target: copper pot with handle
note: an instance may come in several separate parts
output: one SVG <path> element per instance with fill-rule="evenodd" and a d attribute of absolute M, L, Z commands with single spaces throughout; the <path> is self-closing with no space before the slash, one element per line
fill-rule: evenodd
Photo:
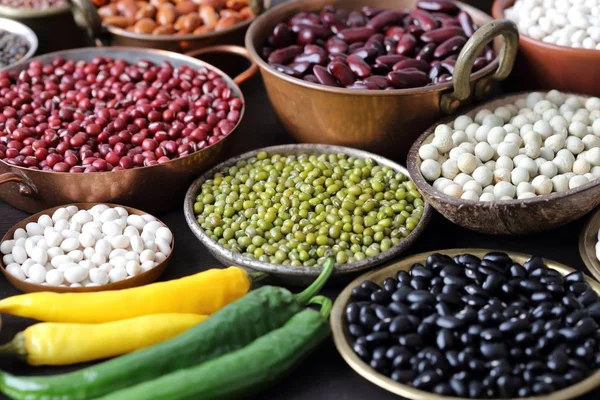
<path fill-rule="evenodd" d="M 364 5 L 376 8 L 401 10 L 414 8 L 418 0 L 308 0 L 286 3 L 268 11 L 256 19 L 246 34 L 246 46 L 252 58 L 259 66 L 271 104 L 286 130 L 300 142 L 332 144 L 358 148 L 393 157 L 405 158 L 412 143 L 425 129 L 441 117 L 454 113 L 461 107 L 489 96 L 495 83 L 504 79 L 510 74 L 517 52 L 519 36 L 515 24 L 506 20 L 493 20 L 483 12 L 457 1 L 458 7 L 469 12 L 476 24 L 483 25 L 466 43 L 456 63 L 453 81 L 419 88 L 387 90 L 358 90 L 326 86 L 291 77 L 272 68 L 261 56 L 265 41 L 275 25 L 300 12 L 319 10 L 328 5 L 347 10 L 360 10 Z M 479 53 L 493 40 L 497 55 L 495 60 L 481 70 L 471 74 L 473 64 Z"/>

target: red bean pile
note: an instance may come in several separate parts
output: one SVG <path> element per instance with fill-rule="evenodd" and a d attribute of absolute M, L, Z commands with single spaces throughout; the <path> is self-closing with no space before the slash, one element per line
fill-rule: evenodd
<path fill-rule="evenodd" d="M 350 12 L 326 6 L 319 12 L 301 12 L 291 17 L 287 22 L 276 25 L 263 50 L 263 55 L 272 67 L 283 73 L 312 82 L 330 86 L 374 90 L 413 88 L 442 83 L 451 80 L 459 52 L 477 27 L 468 13 L 459 9 L 454 2 L 446 0 L 422 0 L 417 5 L 417 9 L 404 11 L 385 10 L 363 7 L 361 11 Z M 474 72 L 486 66 L 495 58 L 494 50 L 489 46 L 482 56 L 477 59 L 473 68 Z"/>
<path fill-rule="evenodd" d="M 157 65 L 145 60 L 132 64 L 122 60 L 97 57 L 90 62 L 65 60 L 57 57 L 50 65 L 35 61 L 17 76 L 8 72 L 0 72 L 0 158 L 9 164 L 47 171 L 80 173 L 84 172 L 113 171 L 155 165 L 188 155 L 220 141 L 232 131 L 239 119 L 243 104 L 242 100 L 236 97 L 223 79 L 215 72 L 202 67 L 197 70 L 187 66 L 174 67 L 167 62 Z"/>
<path fill-rule="evenodd" d="M 14 8 L 44 9 L 54 7 L 66 5 L 68 1 L 62 0 L 0 0 L 0 6 L 4 6 Z"/>

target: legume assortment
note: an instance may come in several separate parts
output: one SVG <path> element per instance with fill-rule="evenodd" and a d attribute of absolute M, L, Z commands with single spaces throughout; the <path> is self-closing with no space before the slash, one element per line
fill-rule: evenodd
<path fill-rule="evenodd" d="M 359 11 L 347 11 L 328 6 L 317 12 L 302 12 L 275 26 L 263 50 L 263 55 L 272 67 L 285 74 L 311 82 L 330 86 L 374 90 L 411 88 L 442 83 L 451 80 L 458 54 L 468 39 L 478 27 L 467 12 L 460 10 L 454 2 L 443 0 L 423 0 L 417 3 L 417 9 L 398 11 L 364 7 Z M 486 66 L 495 58 L 494 50 L 489 46 L 483 55 L 477 59 L 473 67 L 474 72 Z"/>
<path fill-rule="evenodd" d="M 505 16 L 517 23 L 520 32 L 533 38 L 548 43 L 568 47 L 600 50 L 600 0 L 588 0 L 584 1 L 576 0 L 516 0 L 513 6 L 505 10 Z"/>
<path fill-rule="evenodd" d="M 546 266 L 543 259 L 535 256 L 521 266 L 504 253 L 487 253 L 482 259 L 467 253 L 453 258 L 435 253 L 426 258 L 426 262 L 414 264 L 409 271 L 401 271 L 394 277 L 387 278 L 381 285 L 368 280 L 353 289 L 351 301 L 346 308 L 346 317 L 355 352 L 374 369 L 396 381 L 427 391 L 450 396 L 474 398 L 509 398 L 545 395 L 582 381 L 600 367 L 600 331 L 597 323 L 600 319 L 600 304 L 597 293 L 589 286 L 582 272 L 574 272 L 566 276 Z"/>
<path fill-rule="evenodd" d="M 120 59 L 96 57 L 89 62 L 66 60 L 59 57 L 47 65 L 35 60 L 18 75 L 4 71 L 0 75 L 0 159 L 12 165 L 47 171 L 80 173 L 89 172 L 114 171 L 155 165 L 188 155 L 220 141 L 232 131 L 240 117 L 243 101 L 236 97 L 220 75 L 203 67 L 195 69 L 188 66 L 174 67 L 166 61 L 158 65 L 146 60 L 130 63 Z"/>
<path fill-rule="evenodd" d="M 185 0 L 181 1 L 161 0 L 140 1 L 130 0 L 98 0 L 94 2 L 100 7 L 98 11 L 104 25 L 112 26 L 125 29 L 132 32 L 142 34 L 164 35 L 175 34 L 179 35 L 190 34 L 203 34 L 208 32 L 224 30 L 254 17 L 253 13 L 248 4 L 248 0 L 221 0 L 199 1 Z"/>
<path fill-rule="evenodd" d="M 204 183 L 194 205 L 198 223 L 209 237 L 228 249 L 265 262 L 296 266 L 314 266 L 322 263 L 327 252 L 334 251 L 337 264 L 349 263 L 378 255 L 396 245 L 416 227 L 423 213 L 424 203 L 413 182 L 404 175 L 388 167 L 378 165 L 374 160 L 352 157 L 341 154 L 299 155 L 261 154 L 220 171 Z"/>
<path fill-rule="evenodd" d="M 0 29 L 0 69 L 20 61 L 27 53 L 30 47 L 28 41 L 23 36 L 7 31 Z"/>
<path fill-rule="evenodd" d="M 535 92 L 513 103 L 498 107 L 494 110 L 483 109 L 474 116 L 461 115 L 450 124 L 441 124 L 436 127 L 433 140 L 419 147 L 420 169 L 422 174 L 437 189 L 447 195 L 473 201 L 484 201 L 526 199 L 557 192 L 562 192 L 584 185 L 600 176 L 600 99 L 569 95 L 553 90 L 545 94 Z"/>
<path fill-rule="evenodd" d="M 2 242 L 0 248 L 7 271 L 19 279 L 32 283 L 52 286 L 87 287 L 100 286 L 120 281 L 150 270 L 165 260 L 171 252 L 172 233 L 164 224 L 151 215 L 131 215 L 122 207 L 111 207 L 101 204 L 93 207 L 88 211 L 72 206 L 57 209 L 52 216 L 45 214 L 39 217 L 38 221 L 27 224 L 26 229 L 20 228 L 15 231 L 13 239 Z"/>

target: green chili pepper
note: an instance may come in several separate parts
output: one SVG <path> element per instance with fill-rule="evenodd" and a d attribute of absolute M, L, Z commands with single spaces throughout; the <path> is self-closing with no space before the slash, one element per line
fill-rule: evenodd
<path fill-rule="evenodd" d="M 86 368 L 74 372 L 52 377 L 19 377 L 0 371 L 0 391 L 14 400 L 80 400 L 93 399 L 118 390 L 165 375 L 177 370 L 187 368 L 242 348 L 267 333 L 282 326 L 305 306 L 314 295 L 318 293 L 332 273 L 335 260 L 329 256 L 320 275 L 304 292 L 294 295 L 285 288 L 266 286 L 251 292 L 242 298 L 228 305 L 202 323 L 174 338 L 157 345 Z"/>
<path fill-rule="evenodd" d="M 310 302 L 322 304 L 320 312 L 308 309 L 296 314 L 284 326 L 261 337 L 245 347 L 194 367 L 177 371 L 152 381 L 148 381 L 126 389 L 118 391 L 101 398 L 101 400 L 134 400 L 138 399 L 151 400 L 213 400 L 238 399 L 254 393 L 288 373 L 294 366 L 327 337 L 329 331 L 327 321 L 332 301 L 319 295 Z"/>

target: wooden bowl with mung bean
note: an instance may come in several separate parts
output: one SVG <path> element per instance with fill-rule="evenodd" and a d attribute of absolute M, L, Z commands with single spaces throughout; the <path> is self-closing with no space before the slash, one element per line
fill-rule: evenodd
<path fill-rule="evenodd" d="M 259 149 L 230 159 L 212 169 L 198 178 L 189 188 L 184 203 L 185 218 L 192 231 L 217 259 L 226 265 L 234 265 L 268 273 L 278 282 L 294 285 L 310 282 L 321 272 L 324 259 L 330 255 L 335 256 L 337 266 L 333 276 L 350 275 L 376 266 L 399 255 L 411 246 L 422 233 L 431 216 L 431 208 L 421 197 L 405 168 L 389 160 L 365 151 L 330 145 L 294 144 Z"/>

